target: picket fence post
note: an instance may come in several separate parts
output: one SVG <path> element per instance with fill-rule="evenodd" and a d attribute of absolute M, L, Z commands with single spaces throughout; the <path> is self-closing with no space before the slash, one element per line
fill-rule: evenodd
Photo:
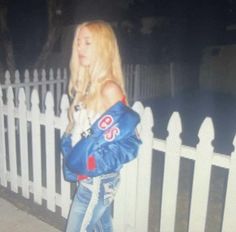
<path fill-rule="evenodd" d="M 138 167 L 138 159 L 135 159 L 124 166 L 121 171 L 121 181 L 114 203 L 114 213 L 113 217 L 114 231 L 122 231 L 126 232 L 131 231 L 136 231 L 136 217 L 137 191 L 138 179 L 137 175 Z M 144 112 L 144 107 L 140 102 L 136 102 L 133 107 L 134 110 L 139 113 L 141 118 Z M 141 129 L 141 122 L 138 126 L 139 132 Z M 140 151 L 138 156 L 140 156 Z"/>
<path fill-rule="evenodd" d="M 135 67 L 134 74 L 134 87 L 132 88 L 134 88 L 133 99 L 131 100 L 135 101 L 139 99 L 138 98 L 140 97 L 140 75 L 141 69 L 140 65 L 136 65 Z"/>
<path fill-rule="evenodd" d="M 5 127 L 4 122 L 3 105 L 3 101 L 2 97 L 3 97 L 2 93 L 2 89 L 0 86 L 0 182 L 2 186 L 6 187 L 7 185 L 6 172 L 7 174 L 6 163 L 6 153 L 5 136 Z"/>
<path fill-rule="evenodd" d="M 53 84 L 54 76 L 54 72 L 52 68 L 49 70 L 49 82 L 50 80 L 49 89 L 50 93 L 51 91 L 52 96 L 54 96 L 54 82 Z"/>
<path fill-rule="evenodd" d="M 235 215 L 234 217 L 236 210 L 236 181 L 235 183 L 236 177 L 236 134 L 233 141 L 234 149 L 235 150 L 231 153 L 230 166 L 229 170 L 227 187 L 226 196 L 225 206 L 224 211 L 223 220 L 222 231 L 226 231 L 224 232 L 230 231 L 234 228 L 236 228 L 236 224 Z"/>
<path fill-rule="evenodd" d="M 47 79 L 46 76 L 46 72 L 44 68 L 42 71 L 42 78 L 41 82 L 42 80 L 41 92 L 42 104 L 41 106 L 42 112 L 45 112 L 45 107 L 46 109 L 45 103 L 47 91 L 47 87 L 46 83 Z"/>
<path fill-rule="evenodd" d="M 63 171 L 61 171 L 61 208 L 62 216 L 66 218 L 68 215 L 69 210 L 70 206 L 71 199 L 70 198 L 70 191 L 71 193 L 70 186 L 71 186 L 70 183 L 64 180 Z M 67 113 L 69 105 L 69 100 L 67 95 L 65 93 L 62 97 L 60 108 L 61 109 L 60 120 L 61 127 L 60 134 L 60 139 L 66 128 L 68 121 Z M 63 170 L 63 159 L 62 154 L 60 155 L 61 159 L 61 170 Z"/>
<path fill-rule="evenodd" d="M 214 138 L 214 133 L 213 124 L 211 119 L 207 117 L 202 124 L 198 134 L 199 140 L 197 147 L 197 154 L 195 162 L 193 181 L 192 194 L 190 210 L 189 231 L 204 231 L 207 212 L 207 206 L 209 191 L 209 187 L 211 172 L 211 162 L 213 154 L 213 147 L 211 143 Z"/>
<path fill-rule="evenodd" d="M 179 176 L 180 156 L 181 142 L 180 135 L 182 128 L 180 117 L 178 112 L 174 112 L 171 117 L 169 121 L 167 131 L 168 129 L 169 134 L 166 141 L 166 146 L 165 163 L 164 167 L 163 188 L 162 195 L 161 218 L 161 227 L 160 231 L 174 231 L 175 224 L 176 206 L 177 200 L 178 182 Z"/>
<path fill-rule="evenodd" d="M 5 85 L 9 86 L 11 83 L 10 76 L 10 72 L 7 70 L 5 73 Z"/>
<path fill-rule="evenodd" d="M 45 129 L 46 157 L 46 168 L 47 198 L 47 205 L 48 209 L 54 212 L 55 212 L 56 208 L 55 196 L 56 188 L 56 184 L 55 180 L 56 176 L 56 169 L 55 165 L 56 161 L 55 156 L 55 141 L 54 120 L 54 109 L 53 111 L 54 103 L 53 98 L 50 92 L 47 92 L 46 96 L 45 105 L 46 105 L 45 118 L 47 119 L 45 122 Z"/>
<path fill-rule="evenodd" d="M 153 134 L 152 130 L 153 124 L 153 116 L 150 108 L 148 107 L 144 109 L 143 105 L 139 102 L 135 102 L 133 109 L 138 112 L 141 118 L 141 121 L 137 128 L 143 143 L 140 147 L 138 158 L 132 161 L 125 165 L 121 172 L 121 182 L 114 204 L 114 219 L 113 217 L 115 231 L 134 232 L 147 232 L 148 230 L 149 199 L 150 195 L 151 176 L 152 164 L 152 148 Z"/>
<path fill-rule="evenodd" d="M 19 70 L 16 70 L 15 73 L 15 86 L 14 91 L 15 89 L 14 93 L 15 91 L 15 106 L 18 106 L 19 103 L 18 98 L 19 92 L 20 86 L 19 88 L 20 84 L 19 86 L 20 82 L 20 75 Z"/>
<path fill-rule="evenodd" d="M 4 98 L 5 102 L 7 98 L 7 91 L 11 84 L 10 73 L 8 70 L 5 72 L 5 82 L 4 83 L 6 87 L 4 90 L 5 94 L 4 97 L 5 95 L 5 100 Z"/>
<path fill-rule="evenodd" d="M 61 70 L 59 69 L 57 69 L 56 84 L 56 104 L 55 111 L 56 115 L 59 115 L 59 111 L 60 107 L 59 108 L 60 104 L 59 106 L 60 102 L 62 93 L 61 92 L 61 85 L 64 84 L 60 81 L 62 81 L 61 76 Z"/>
<path fill-rule="evenodd" d="M 35 91 L 36 89 L 39 94 L 39 75 L 37 69 L 35 69 L 33 73 L 33 83 L 34 83 L 33 88 Z"/>
<path fill-rule="evenodd" d="M 30 110 L 30 102 L 31 104 L 30 97 L 30 83 L 29 72 L 26 68 L 24 75 L 25 79 L 24 77 L 24 85 L 25 83 L 24 87 L 25 85 L 24 91 L 25 89 L 26 102 L 27 106 L 27 110 Z"/>
<path fill-rule="evenodd" d="M 126 207 L 124 209 L 126 213 L 126 220 L 128 219 L 130 220 L 126 222 L 126 231 L 137 231 L 137 218 L 136 220 L 137 214 L 137 207 L 136 209 L 138 199 L 137 196 L 138 184 L 139 178 L 138 180 L 137 172 L 139 168 L 139 164 L 138 160 L 140 156 L 140 150 L 139 152 L 136 159 L 126 165 L 126 177 L 125 182 L 126 186 L 126 193 L 124 197 L 126 202 L 125 201 L 125 205 Z M 141 102 L 135 102 L 132 108 L 135 111 L 140 115 L 140 118 L 142 118 L 145 112 L 144 106 L 143 106 Z M 142 130 L 142 122 L 141 120 L 137 127 L 137 133 L 140 137 L 141 136 Z"/>
<path fill-rule="evenodd" d="M 19 125 L 20 145 L 21 165 L 21 179 L 22 193 L 25 198 L 29 198 L 29 165 L 28 140 L 27 121 L 27 109 L 25 92 L 23 88 L 20 88 L 18 97 L 19 101 L 18 109 L 19 115 Z"/>
<path fill-rule="evenodd" d="M 31 102 L 32 106 L 31 109 L 32 135 L 32 147 L 33 167 L 33 185 L 34 201 L 39 204 L 43 203 L 42 202 L 42 175 L 41 154 L 41 141 L 40 120 L 39 98 L 37 90 L 33 89 L 31 97 Z"/>
<path fill-rule="evenodd" d="M 126 89 L 128 96 L 128 100 L 131 100 L 129 101 L 134 102 L 134 90 L 135 92 L 134 86 L 135 74 L 134 69 L 134 65 L 127 65 L 123 67 L 125 68 L 125 75 L 126 85 Z"/>
<path fill-rule="evenodd" d="M 66 92 L 68 80 L 69 78 L 67 76 L 67 70 L 68 69 L 64 68 L 63 77 L 63 89 L 62 87 L 63 91 L 63 94 L 67 93 Z M 61 102 L 61 99 L 60 100 Z"/>
<path fill-rule="evenodd" d="M 136 228 L 135 232 L 148 232 L 148 224 L 149 206 L 150 194 L 151 182 L 152 160 L 153 133 L 152 130 L 154 123 L 152 111 L 150 107 L 146 107 L 143 114 L 141 118 L 141 129 L 140 136 L 143 143 L 140 148 L 138 160 L 138 174 L 137 178 L 138 182 L 137 190 L 137 194 L 136 217 Z"/>
<path fill-rule="evenodd" d="M 17 167 L 16 148 L 15 123 L 14 113 L 15 111 L 14 102 L 14 98 L 13 91 L 11 87 L 10 86 L 7 90 L 7 110 L 8 118 L 7 116 L 8 130 L 8 138 L 9 144 L 12 144 L 9 147 L 9 152 L 10 170 L 11 190 L 17 193 L 18 192 L 17 175 Z"/>

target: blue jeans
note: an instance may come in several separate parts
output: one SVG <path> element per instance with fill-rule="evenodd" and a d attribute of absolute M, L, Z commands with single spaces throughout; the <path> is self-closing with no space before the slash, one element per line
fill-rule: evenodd
<path fill-rule="evenodd" d="M 68 219 L 66 232 L 89 232 L 96 231 L 112 232 L 113 230 L 112 226 L 111 207 L 111 203 L 112 203 L 120 181 L 120 177 L 119 173 L 112 173 L 96 177 L 90 178 L 80 181 L 75 195 L 73 200 Z"/>

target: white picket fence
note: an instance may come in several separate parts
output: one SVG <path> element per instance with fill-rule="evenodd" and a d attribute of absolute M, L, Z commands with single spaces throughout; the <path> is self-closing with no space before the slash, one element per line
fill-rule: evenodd
<path fill-rule="evenodd" d="M 28 110 L 30 107 L 30 97 L 33 89 L 37 89 L 39 93 L 40 108 L 42 112 L 45 112 L 45 104 L 44 104 L 47 90 L 51 92 L 54 99 L 54 104 L 56 115 L 59 115 L 60 111 L 60 103 L 62 95 L 67 92 L 68 74 L 67 70 L 65 68 L 56 70 L 50 69 L 49 71 L 43 70 L 39 71 L 35 69 L 33 72 L 29 72 L 29 70 L 25 70 L 22 75 L 17 69 L 12 77 L 8 71 L 6 71 L 3 83 L 0 82 L 3 93 L 3 99 L 6 100 L 6 91 L 8 87 L 12 87 L 15 96 L 18 96 L 19 88 L 24 88 L 26 96 L 27 108 Z M 169 86 L 170 80 L 170 66 L 146 65 L 124 65 L 123 68 L 125 79 L 125 84 L 128 96 L 129 102 L 133 102 L 136 100 L 142 100 L 158 96 L 162 94 L 164 89 L 166 89 L 166 92 L 170 92 L 173 87 Z M 16 106 L 19 102 L 15 102 Z"/>
<path fill-rule="evenodd" d="M 150 108 L 144 108 L 140 102 L 136 102 L 133 107 L 141 115 L 141 122 L 138 129 L 143 142 L 137 159 L 126 165 L 121 171 L 122 181 L 114 205 L 114 227 L 117 232 L 131 231 L 136 232 L 149 232 L 148 218 L 151 204 L 150 196 L 153 150 L 164 152 L 165 156 L 163 181 L 162 190 L 160 228 L 155 231 L 168 232 L 175 231 L 179 185 L 179 175 L 181 167 L 181 159 L 185 158 L 194 162 L 193 181 L 191 193 L 191 202 L 188 215 L 185 219 L 188 225 L 188 232 L 205 231 L 209 199 L 209 191 L 211 183 L 211 170 L 214 165 L 228 170 L 227 188 L 222 223 L 222 232 L 229 232 L 236 228 L 236 221 L 234 217 L 236 210 L 236 152 L 234 151 L 231 156 L 214 153 L 211 142 L 214 138 L 214 132 L 211 118 L 206 118 L 199 131 L 199 142 L 196 148 L 182 145 L 180 137 L 181 129 L 181 119 L 176 111 L 172 116 L 168 125 L 169 134 L 166 140 L 154 138 L 152 133 L 153 121 L 153 116 Z M 3 103 L 2 92 L 0 88 L 0 185 L 16 193 L 22 193 L 22 197 L 29 198 L 31 193 L 35 202 L 41 205 L 44 198 L 50 211 L 55 212 L 56 206 L 60 207 L 62 216 L 67 217 L 71 201 L 71 187 L 69 183 L 64 181 L 60 168 L 61 162 L 61 157 L 58 147 L 59 139 L 66 126 L 67 118 L 68 99 L 64 94 L 60 106 L 61 112 L 59 116 L 55 116 L 53 108 L 54 102 L 51 92 L 47 93 L 45 101 L 45 112 L 40 112 L 38 91 L 34 89 L 31 96 L 31 107 L 27 108 L 25 91 L 21 88 L 17 99 L 15 99 L 12 88 L 7 89 L 7 102 Z M 233 143 L 236 147 L 236 136 Z M 18 102 L 17 107 L 14 102 Z"/>
<path fill-rule="evenodd" d="M 9 71 L 6 71 L 5 76 L 5 81 L 1 85 L 4 103 L 6 99 L 6 92 L 9 87 L 13 88 L 14 96 L 18 96 L 19 90 L 21 87 L 25 90 L 27 109 L 30 109 L 30 97 L 33 89 L 36 89 L 39 93 L 40 108 L 42 112 L 45 112 L 45 104 L 44 104 L 47 91 L 51 92 L 54 98 L 55 106 L 55 111 L 57 115 L 60 110 L 60 103 L 62 95 L 67 92 L 67 85 L 68 79 L 67 70 L 65 69 L 62 70 L 60 69 L 55 70 L 51 69 L 47 72 L 44 68 L 41 72 L 34 70 L 33 72 L 29 72 L 29 70 L 25 70 L 23 76 L 21 76 L 18 70 L 15 71 L 15 75 L 13 76 L 10 75 Z M 18 106 L 17 97 L 15 99 L 15 104 Z"/>
<path fill-rule="evenodd" d="M 47 203 L 47 208 L 51 211 L 55 212 L 57 206 L 61 207 L 62 216 L 67 217 L 71 201 L 71 187 L 69 183 L 64 181 L 62 172 L 58 172 L 56 167 L 57 159 L 61 159 L 60 153 L 58 149 L 58 140 L 61 136 L 67 123 L 67 111 L 69 103 L 67 96 L 63 96 L 60 107 L 61 113 L 59 117 L 54 114 L 53 106 L 54 106 L 52 94 L 48 91 L 45 101 L 45 112 L 40 112 L 38 91 L 34 89 L 31 96 L 31 105 L 30 109 L 27 108 L 25 92 L 23 88 L 19 89 L 18 99 L 15 99 L 12 88 L 7 88 L 7 100 L 4 105 L 2 95 L 2 90 L 0 87 L 0 179 L 0 184 L 7 188 L 9 182 L 11 191 L 18 193 L 22 190 L 22 197 L 29 198 L 31 192 L 35 203 L 41 205 L 43 198 Z M 117 202 L 121 201 L 122 203 L 115 204 L 114 213 L 114 220 L 117 228 L 121 226 L 121 216 L 117 213 L 123 210 L 121 206 L 123 205 L 127 190 L 123 194 L 120 190 L 121 195 L 117 197 Z M 58 185 L 60 186 L 60 190 L 56 191 Z M 46 159 L 45 164 L 43 164 L 43 159 Z M 19 102 L 16 107 L 15 102 Z M 124 177 L 124 181 L 129 179 Z M 147 211 L 148 214 L 148 208 L 146 203 Z M 148 149 L 151 151 L 151 147 Z"/>

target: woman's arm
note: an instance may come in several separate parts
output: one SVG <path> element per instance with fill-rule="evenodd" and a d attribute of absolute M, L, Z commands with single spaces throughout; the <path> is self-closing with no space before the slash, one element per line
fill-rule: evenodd
<path fill-rule="evenodd" d="M 110 108 L 113 105 L 119 101 L 122 101 L 124 94 L 121 88 L 116 82 L 110 80 L 106 82 L 105 82 L 101 89 L 102 103 L 105 109 L 106 110 Z"/>
<path fill-rule="evenodd" d="M 82 164 L 79 168 L 77 165 L 70 166 L 74 171 L 84 175 L 92 177 L 113 172 L 119 171 L 124 164 L 136 158 L 139 148 L 141 141 L 137 136 L 135 132 L 132 135 L 128 136 L 121 140 L 110 142 L 111 143 L 106 143 L 96 149 L 91 151 L 91 153 L 88 157 L 88 160 L 91 159 L 95 161 L 92 168 Z"/>

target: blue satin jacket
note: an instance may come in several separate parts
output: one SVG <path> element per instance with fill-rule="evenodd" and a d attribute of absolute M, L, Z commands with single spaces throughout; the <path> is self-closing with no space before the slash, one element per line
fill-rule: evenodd
<path fill-rule="evenodd" d="M 77 175 L 83 175 L 93 177 L 113 172 L 119 171 L 124 164 L 136 158 L 141 141 L 136 132 L 136 127 L 140 120 L 139 115 L 129 107 L 121 102 L 115 104 L 96 120 L 91 127 L 91 133 L 88 137 L 83 137 L 79 142 L 72 147 L 71 134 L 64 134 L 61 140 L 61 149 L 64 159 L 63 171 L 64 173 L 64 178 L 68 181 L 72 182 L 77 180 Z M 92 170 L 88 168 L 88 159 L 92 157 L 95 161 L 95 166 Z"/>

